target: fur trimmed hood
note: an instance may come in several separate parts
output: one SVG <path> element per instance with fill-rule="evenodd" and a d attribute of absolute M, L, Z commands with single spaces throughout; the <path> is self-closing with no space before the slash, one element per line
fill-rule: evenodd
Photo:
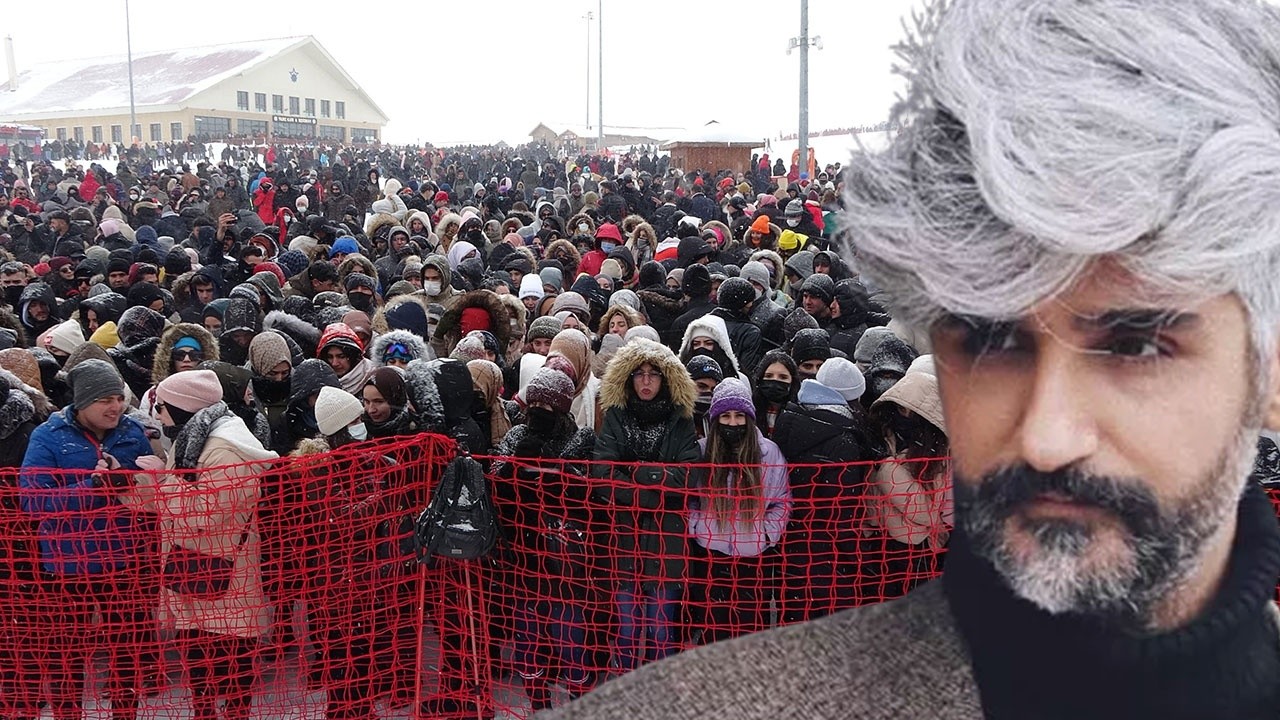
<path fill-rule="evenodd" d="M 324 438 L 303 438 L 289 454 L 290 457 L 303 457 L 311 455 L 316 455 L 331 452 L 328 443 Z"/>
<path fill-rule="evenodd" d="M 377 232 L 384 229 L 400 225 L 400 221 L 396 219 L 393 215 L 386 213 L 378 213 L 373 215 L 366 221 L 364 229 L 364 234 L 371 241 Z"/>
<path fill-rule="evenodd" d="M 785 278 L 785 263 L 779 254 L 773 250 L 765 249 L 761 249 L 752 253 L 750 259 L 757 261 L 762 259 L 767 259 L 774 265 L 775 271 L 771 276 L 772 284 L 772 289 L 779 290 Z"/>
<path fill-rule="evenodd" d="M 312 349 L 317 346 L 321 333 L 320 329 L 308 322 L 284 311 L 271 311 L 264 319 L 263 326 L 265 330 L 273 330 L 293 339 L 302 348 Z"/>
<path fill-rule="evenodd" d="M 362 254 L 353 254 L 344 259 L 338 268 L 340 283 L 345 283 L 346 276 L 353 272 L 358 272 L 369 276 L 376 279 L 378 278 L 378 274 L 374 264 L 370 259 Z"/>
<path fill-rule="evenodd" d="M 219 345 L 210 332 L 202 326 L 192 323 L 178 323 L 165 330 L 156 349 L 152 366 L 152 382 L 157 385 L 171 374 L 170 363 L 170 356 L 176 343 L 184 337 L 191 337 L 200 343 L 206 361 L 218 361 L 220 357 Z"/>
<path fill-rule="evenodd" d="M 741 365 L 733 349 L 724 320 L 717 315 L 707 314 L 690 322 L 683 336 L 679 354 L 679 358 L 688 358 L 692 356 L 691 343 L 693 338 L 700 335 L 710 336 L 733 364 L 736 370 L 743 372 Z M 728 377 L 728 369 L 721 368 L 725 372 Z"/>
<path fill-rule="evenodd" d="M 498 341 L 500 349 L 507 347 L 511 332 L 507 307 L 495 292 L 487 290 L 475 290 L 463 294 L 449 307 L 441 318 L 434 334 L 435 339 L 450 339 L 450 350 L 461 338 L 460 324 L 462 313 L 465 309 L 476 307 L 484 309 L 490 315 L 491 331 Z"/>
<path fill-rule="evenodd" d="M 565 232 L 571 235 L 578 233 L 577 226 L 584 221 L 589 227 L 589 233 L 594 237 L 597 228 L 597 224 L 591 216 L 583 212 L 579 212 L 571 217 L 565 225 Z"/>
<path fill-rule="evenodd" d="M 568 258 L 572 266 L 564 266 L 566 285 L 571 286 L 582 260 L 581 254 L 570 240 L 562 238 L 549 243 L 543 254 L 544 259 L 559 259 L 563 257 Z M 566 263 L 561 260 L 562 266 Z"/>
<path fill-rule="evenodd" d="M 623 315 L 627 320 L 629 328 L 647 324 L 645 319 L 639 312 L 628 306 L 624 305 L 615 305 L 608 308 L 601 318 L 598 329 L 598 333 L 601 338 L 608 334 L 608 327 L 612 318 L 617 315 Z"/>
<path fill-rule="evenodd" d="M 371 328 L 375 334 L 383 334 L 391 331 L 386 316 L 388 311 L 402 304 L 412 302 L 418 303 L 423 309 L 424 314 L 428 312 L 430 303 L 425 296 L 417 293 L 402 295 L 397 295 L 378 308 L 371 319 Z"/>
<path fill-rule="evenodd" d="M 618 350 L 609 364 L 602 380 L 599 398 L 602 411 L 614 407 L 625 408 L 628 399 L 631 373 L 645 363 L 655 366 L 664 375 L 664 383 L 668 390 L 672 401 L 681 411 L 684 417 L 692 417 L 694 404 L 697 394 L 696 387 L 689 374 L 674 353 L 665 346 L 644 338 L 635 338 Z"/>
<path fill-rule="evenodd" d="M 14 374 L 6 370 L 0 369 L 0 390 L 8 390 L 0 407 L 0 440 L 8 440 L 25 423 L 29 421 L 37 425 L 43 422 L 56 410 L 43 393 L 26 384 Z"/>
<path fill-rule="evenodd" d="M 441 242 L 441 250 L 446 251 L 459 234 L 462 224 L 462 216 L 455 212 L 448 212 L 442 216 L 435 226 L 437 234 Z M 450 229 L 451 224 L 453 226 L 451 231 Z"/>
<path fill-rule="evenodd" d="M 402 225 L 413 235 L 414 234 L 409 226 L 414 219 L 421 221 L 424 226 L 424 231 L 416 234 L 430 237 L 433 233 L 433 225 L 429 216 L 425 211 L 417 210 L 409 214 Z"/>
<path fill-rule="evenodd" d="M 409 350 L 415 360 L 419 359 L 428 360 L 432 359 L 433 355 L 423 339 L 408 331 L 402 330 L 394 330 L 375 336 L 369 345 L 368 356 L 371 362 L 377 367 L 384 367 L 386 364 L 383 359 L 386 348 L 395 343 L 404 344 Z"/>
<path fill-rule="evenodd" d="M 650 248 L 651 252 L 655 252 L 659 241 L 652 225 L 647 222 L 640 222 L 628 236 L 627 247 L 631 249 L 634 253 L 638 247 L 644 246 Z"/>

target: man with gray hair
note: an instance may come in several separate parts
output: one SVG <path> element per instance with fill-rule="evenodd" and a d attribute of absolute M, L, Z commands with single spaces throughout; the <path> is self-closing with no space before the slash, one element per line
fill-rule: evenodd
<path fill-rule="evenodd" d="M 1280 710 L 1280 618 L 1274 602 L 1280 567 L 1280 531 L 1273 508 L 1250 474 L 1260 431 L 1280 428 L 1280 11 L 1256 0 L 936 0 L 919 19 L 917 33 L 900 47 L 911 88 L 893 117 L 906 126 L 883 154 L 856 158 L 846 178 L 846 224 L 858 244 L 858 265 L 894 298 L 895 316 L 930 333 L 953 457 L 955 524 L 944 576 L 900 600 L 699 649 L 611 682 L 552 718 L 1008 718 L 1275 718 Z"/>

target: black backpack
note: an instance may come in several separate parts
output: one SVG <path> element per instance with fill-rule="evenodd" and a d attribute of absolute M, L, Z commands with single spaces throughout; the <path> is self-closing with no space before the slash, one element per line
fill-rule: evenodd
<path fill-rule="evenodd" d="M 457 560 L 468 560 L 485 557 L 495 545 L 500 532 L 496 512 L 492 503 L 482 466 L 469 456 L 460 456 L 451 461 L 433 492 L 430 502 L 416 520 L 414 534 L 419 562 L 426 563 L 435 555 Z"/>

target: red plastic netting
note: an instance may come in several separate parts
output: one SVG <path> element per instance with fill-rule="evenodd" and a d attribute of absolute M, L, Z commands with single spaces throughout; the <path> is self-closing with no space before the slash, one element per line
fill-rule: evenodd
<path fill-rule="evenodd" d="M 415 561 L 413 522 L 455 451 L 451 440 L 426 435 L 394 442 L 368 443 L 264 466 L 227 468 L 184 476 L 123 476 L 118 488 L 106 478 L 89 488 L 86 474 L 0 471 L 0 589 L 0 717 L 188 717 L 329 717 L 528 717 L 535 707 L 557 704 L 615 675 L 688 647 L 899 596 L 941 572 L 950 510 L 939 461 L 911 464 L 791 466 L 785 470 L 791 498 L 721 512 L 708 491 L 650 482 L 673 467 L 518 461 L 481 457 L 501 523 L 502 539 L 488 557 L 474 561 Z M 674 468 L 693 488 L 701 466 Z"/>

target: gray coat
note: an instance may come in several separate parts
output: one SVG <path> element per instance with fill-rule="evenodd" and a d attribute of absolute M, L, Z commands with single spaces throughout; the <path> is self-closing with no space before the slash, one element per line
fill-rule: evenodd
<path fill-rule="evenodd" d="M 968 654 L 952 616 L 940 581 L 933 581 L 900 600 L 845 611 L 821 619 L 705 646 L 645 667 L 609 683 L 568 706 L 536 716 L 542 720 L 690 720 L 713 717 L 740 720 L 777 720 L 781 718 L 877 720 L 982 720 L 983 713 Z"/>

